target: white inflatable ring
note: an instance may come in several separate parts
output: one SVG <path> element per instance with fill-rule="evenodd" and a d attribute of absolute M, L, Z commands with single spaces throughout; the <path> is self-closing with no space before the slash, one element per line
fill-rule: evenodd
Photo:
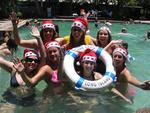
<path fill-rule="evenodd" d="M 92 89 L 98 89 L 103 88 L 110 85 L 110 84 L 116 80 L 116 73 L 112 64 L 112 59 L 110 55 L 103 49 L 102 48 L 91 45 L 83 45 L 72 49 L 65 55 L 63 64 L 64 70 L 66 74 L 73 83 L 75 83 L 76 88 L 85 90 Z M 106 67 L 106 71 L 102 79 L 92 81 L 88 80 L 85 79 L 79 76 L 76 72 L 74 68 L 74 61 L 78 56 L 80 51 L 81 52 L 82 52 L 88 48 L 91 49 L 94 51 L 95 51 L 96 55 L 101 58 L 104 62 Z"/>

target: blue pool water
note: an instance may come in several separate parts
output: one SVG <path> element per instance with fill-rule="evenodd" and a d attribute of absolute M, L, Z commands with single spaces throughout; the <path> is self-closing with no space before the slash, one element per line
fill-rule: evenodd
<path fill-rule="evenodd" d="M 135 113 L 136 110 L 140 108 L 146 107 L 150 107 L 150 95 L 149 91 L 145 91 L 137 88 L 137 95 L 135 96 L 134 103 L 131 105 L 127 103 L 122 100 L 117 98 L 109 93 L 99 92 L 86 94 L 85 92 L 83 93 L 73 90 L 59 95 L 49 96 L 48 98 L 44 99 L 43 98 L 43 91 L 46 86 L 46 85 L 43 81 L 38 84 L 37 87 L 37 95 L 35 101 L 37 101 L 33 104 L 28 106 L 23 106 L 19 104 L 10 103 L 4 100 L 2 95 L 6 90 L 9 86 L 10 75 L 6 72 L 0 68 L 0 101 L 0 113 Z M 139 80 L 143 81 L 147 79 L 150 79 L 150 68 L 149 70 L 150 64 L 150 41 L 145 41 L 144 38 L 146 31 L 150 28 L 148 24 L 129 24 L 129 25 L 118 23 L 113 23 L 109 28 L 111 29 L 112 33 L 113 39 L 122 39 L 128 42 L 129 46 L 129 51 L 131 55 L 135 57 L 135 61 L 134 61 L 129 64 L 127 64 L 129 68 L 135 77 L 136 76 Z M 62 22 L 63 21 L 55 21 L 55 23 L 59 25 L 60 31 L 60 36 L 64 36 L 69 34 L 70 32 L 71 23 L 66 21 Z M 21 37 L 27 38 L 26 37 L 31 38 L 30 33 L 29 35 L 30 30 L 24 27 L 20 28 Z M 94 23 L 90 22 L 89 25 L 90 30 L 90 34 L 94 37 L 96 37 L 97 28 L 95 28 Z M 128 35 L 122 35 L 118 34 L 123 27 L 127 28 L 128 30 Z M 18 52 L 13 56 L 17 56 L 22 57 L 23 48 L 21 47 L 20 46 Z M 100 27 L 104 24 L 99 24 Z M 10 60 L 10 57 L 6 58 Z"/>

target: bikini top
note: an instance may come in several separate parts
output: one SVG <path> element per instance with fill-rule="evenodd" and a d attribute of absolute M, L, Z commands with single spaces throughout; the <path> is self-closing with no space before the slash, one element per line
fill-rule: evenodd
<path fill-rule="evenodd" d="M 15 74 L 11 76 L 10 85 L 12 87 L 16 87 L 20 86 L 16 78 L 16 73 L 13 73 Z"/>

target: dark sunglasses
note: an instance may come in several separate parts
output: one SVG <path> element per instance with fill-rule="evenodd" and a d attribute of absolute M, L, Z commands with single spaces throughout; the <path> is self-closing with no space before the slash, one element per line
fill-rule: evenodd
<path fill-rule="evenodd" d="M 82 31 L 80 28 L 72 28 L 73 31 L 83 32 Z"/>
<path fill-rule="evenodd" d="M 25 61 L 26 62 L 33 62 L 34 60 L 35 63 L 39 63 L 39 60 L 37 59 L 28 58 L 24 59 Z"/>

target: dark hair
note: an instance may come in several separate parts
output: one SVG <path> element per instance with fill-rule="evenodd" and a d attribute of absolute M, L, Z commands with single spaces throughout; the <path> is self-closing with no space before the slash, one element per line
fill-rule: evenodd
<path fill-rule="evenodd" d="M 1 34 L 0 41 L 0 45 L 3 43 L 5 43 L 5 38 L 9 38 L 10 34 L 11 35 L 9 31 L 2 31 Z"/>
<path fill-rule="evenodd" d="M 30 24 L 28 20 L 25 24 L 26 26 L 30 26 L 28 25 Z"/>
<path fill-rule="evenodd" d="M 78 69 L 79 71 L 78 73 L 83 79 L 85 75 L 83 74 L 84 68 L 83 70 L 83 66 L 80 66 L 83 64 L 79 64 L 81 65 L 77 68 L 80 68 Z M 93 69 L 91 76 L 92 76 L 92 80 L 95 80 L 94 74 L 94 70 Z M 75 65 L 75 64 L 74 63 L 74 65 Z M 76 70 L 77 70 L 77 69 L 76 68 Z"/>
<path fill-rule="evenodd" d="M 147 38 L 150 39 L 150 30 L 148 30 L 147 33 Z"/>
<path fill-rule="evenodd" d="M 122 45 L 127 51 L 128 47 L 128 43 L 124 41 L 123 40 Z"/>
<path fill-rule="evenodd" d="M 44 39 L 43 35 L 44 29 L 41 29 L 40 34 L 42 41 L 44 41 Z M 53 31 L 54 33 L 52 37 L 52 40 L 55 40 L 56 36 L 56 33 L 54 29 Z"/>
<path fill-rule="evenodd" d="M 85 36 L 85 34 L 82 30 L 83 34 L 81 37 L 78 45 L 85 45 L 85 40 L 84 42 Z M 75 47 L 74 38 L 72 35 L 72 32 L 70 35 L 70 43 L 69 44 L 71 47 Z"/>
<path fill-rule="evenodd" d="M 17 44 L 16 44 L 14 39 L 10 38 L 9 39 L 6 44 L 8 47 L 8 48 L 11 52 L 15 52 L 18 48 Z"/>

